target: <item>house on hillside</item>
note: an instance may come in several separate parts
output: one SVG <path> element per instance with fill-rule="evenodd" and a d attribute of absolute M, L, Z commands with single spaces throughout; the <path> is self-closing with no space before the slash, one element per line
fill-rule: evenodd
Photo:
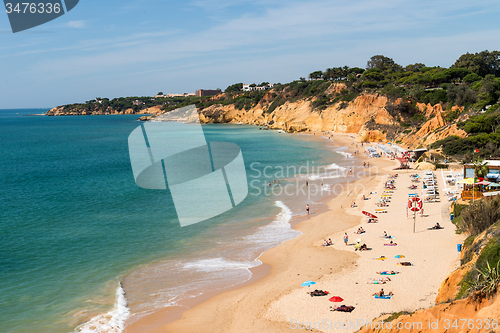
<path fill-rule="evenodd" d="M 217 95 L 221 93 L 221 90 L 208 90 L 200 89 L 195 91 L 195 95 L 198 97 L 211 96 Z"/>
<path fill-rule="evenodd" d="M 269 83 L 269 84 L 262 86 L 257 86 L 249 84 L 243 84 L 242 91 L 246 91 L 244 92 L 251 91 L 260 91 L 270 89 L 274 87 L 274 84 Z"/>

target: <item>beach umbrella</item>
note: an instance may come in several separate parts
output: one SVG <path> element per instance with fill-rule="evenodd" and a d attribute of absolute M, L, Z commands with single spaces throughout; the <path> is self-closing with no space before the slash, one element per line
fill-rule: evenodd
<path fill-rule="evenodd" d="M 485 181 L 481 181 L 474 184 L 475 185 L 490 185 L 490 182 Z"/>
<path fill-rule="evenodd" d="M 493 182 L 491 183 L 486 187 L 500 187 L 500 184 Z"/>
<path fill-rule="evenodd" d="M 329 301 L 334 302 L 342 302 L 344 299 L 338 296 L 334 296 L 330 298 Z"/>
<path fill-rule="evenodd" d="M 465 178 L 461 180 L 456 183 L 462 183 L 470 185 L 474 184 L 474 179 L 472 178 Z"/>
<path fill-rule="evenodd" d="M 396 255 L 395 258 L 405 258 L 405 256 L 403 255 Z"/>
<path fill-rule="evenodd" d="M 306 281 L 300 285 L 302 286 L 300 287 L 307 287 L 305 286 L 309 287 L 314 284 L 316 284 L 316 282 L 312 281 Z"/>
<path fill-rule="evenodd" d="M 374 216 L 376 215 L 370 213 L 366 211 L 362 211 L 362 215 L 363 214 L 371 218 L 375 218 L 376 220 L 377 216 Z"/>

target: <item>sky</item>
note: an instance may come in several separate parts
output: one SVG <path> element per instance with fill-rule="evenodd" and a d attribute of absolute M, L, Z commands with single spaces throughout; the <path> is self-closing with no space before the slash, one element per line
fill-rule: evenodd
<path fill-rule="evenodd" d="M 371 56 L 381 54 L 391 58 L 403 66 L 418 62 L 431 66 L 450 67 L 462 53 L 500 49 L 500 3 L 496 0 L 424 0 L 418 1 L 396 0 L 357 0 L 349 1 L 327 0 L 182 0 L 81 0 L 74 9 L 53 21 L 22 32 L 12 33 L 6 12 L 0 13 L 0 109 L 15 108 L 48 108 L 70 103 L 83 102 L 99 97 L 152 96 L 159 92 L 170 93 L 193 92 L 197 89 L 223 89 L 234 83 L 288 82 L 304 77 L 314 71 L 339 66 L 364 67 Z"/>

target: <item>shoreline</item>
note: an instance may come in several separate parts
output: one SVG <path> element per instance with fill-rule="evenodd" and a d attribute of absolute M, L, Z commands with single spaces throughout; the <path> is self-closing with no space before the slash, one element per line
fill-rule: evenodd
<path fill-rule="evenodd" d="M 341 186 L 347 186 L 349 194 L 344 191 L 339 194 L 331 194 L 324 198 L 318 205 L 318 209 L 314 211 L 314 216 L 295 216 L 290 223 L 293 229 L 301 232 L 302 234 L 279 245 L 267 250 L 256 259 L 262 261 L 261 265 L 250 269 L 252 275 L 250 279 L 246 281 L 224 289 L 206 292 L 202 295 L 190 299 L 186 299 L 179 301 L 179 306 L 169 307 L 160 309 L 148 315 L 142 317 L 127 325 L 124 330 L 125 333 L 154 332 L 163 332 L 160 327 L 172 325 L 180 320 L 184 319 L 184 314 L 196 309 L 199 309 L 228 293 L 238 293 L 243 289 L 250 288 L 255 285 L 260 285 L 269 279 L 273 279 L 277 267 L 283 268 L 283 262 L 280 260 L 274 260 L 269 252 L 273 252 L 290 242 L 292 242 L 304 236 L 307 230 L 303 225 L 323 216 L 338 207 L 333 207 L 331 202 L 347 194 L 347 198 L 342 198 L 342 203 L 340 208 L 349 206 L 351 201 L 358 195 L 361 195 L 360 191 L 356 192 L 357 185 L 362 184 L 364 180 L 369 179 L 373 182 L 377 176 L 368 174 L 354 180 L 350 180 L 348 176 Z M 334 133 L 330 142 L 340 147 L 347 147 L 349 152 L 353 153 L 356 148 L 350 144 L 358 139 L 355 134 L 347 133 Z M 333 229 L 338 232 L 359 224 L 358 218 L 352 214 L 348 220 L 347 224 L 342 223 L 341 226 L 337 226 Z M 399 166 L 398 162 L 383 159 L 383 166 L 393 168 Z M 374 161 L 358 153 L 355 159 L 360 162 L 367 160 Z M 343 268 L 343 264 L 336 268 L 335 272 L 340 272 Z M 355 262 L 357 258 L 347 255 L 350 261 Z M 323 138 L 328 140 L 328 136 Z M 376 181 L 374 185 L 379 184 Z M 353 191 L 357 193 L 354 196 Z M 315 244 L 315 248 L 319 245 Z"/>

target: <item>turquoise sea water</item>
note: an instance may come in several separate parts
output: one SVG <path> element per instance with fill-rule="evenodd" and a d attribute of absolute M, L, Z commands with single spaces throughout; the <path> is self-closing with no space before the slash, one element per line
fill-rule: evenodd
<path fill-rule="evenodd" d="M 249 179 L 254 182 L 248 197 L 234 209 L 207 221 L 183 228 L 179 225 L 169 192 L 143 189 L 135 185 L 128 154 L 127 137 L 139 124 L 134 115 L 73 117 L 22 116 L 27 114 L 42 113 L 47 110 L 0 110 L 0 196 L 2 204 L 0 211 L 0 332 L 72 332 L 78 326 L 94 318 L 103 331 L 116 332 L 121 324 L 117 318 L 131 313 L 132 319 L 160 307 L 173 304 L 182 297 L 194 296 L 204 290 L 215 289 L 250 278 L 248 268 L 256 265 L 255 259 L 264 250 L 296 235 L 288 223 L 292 215 L 302 214 L 305 198 L 287 198 L 264 193 L 272 179 L 256 172 L 268 166 L 270 170 L 308 165 L 348 165 L 348 161 L 319 139 L 260 130 L 256 127 L 235 125 L 203 125 L 207 141 L 233 142 L 241 147 Z M 122 281 L 129 307 L 117 311 L 116 295 L 122 296 L 117 284 Z M 281 185 L 301 186 L 303 179 L 295 185 L 292 175 L 286 175 L 281 181 Z M 89 325 L 81 325 L 77 330 L 93 332 Z M 116 311 L 106 316 L 95 317 L 109 311 Z M 325 183 L 336 181 L 336 177 L 330 177 Z M 317 177 L 309 177 L 311 182 L 319 181 Z"/>

